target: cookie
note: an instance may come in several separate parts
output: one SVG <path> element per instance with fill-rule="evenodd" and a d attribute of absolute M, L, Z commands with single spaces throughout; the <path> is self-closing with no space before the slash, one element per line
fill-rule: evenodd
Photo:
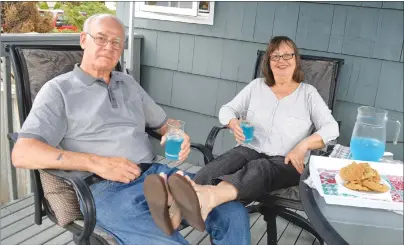
<path fill-rule="evenodd" d="M 360 191 L 370 191 L 372 190 L 365 186 L 363 186 L 361 182 L 353 181 L 346 181 L 348 182 L 344 183 L 344 186 L 348 188 L 348 189 Z"/>
<path fill-rule="evenodd" d="M 353 163 L 345 167 L 340 170 L 340 175 L 343 180 L 348 181 L 361 180 L 363 175 L 364 169 L 364 167 L 354 162 Z"/>
<path fill-rule="evenodd" d="M 368 179 L 373 179 L 378 180 L 377 182 L 381 181 L 380 180 L 380 177 L 376 170 L 372 169 L 368 163 L 362 163 L 360 164 L 363 169 L 363 174 L 361 179 L 363 180 Z"/>
<path fill-rule="evenodd" d="M 362 185 L 374 191 L 383 193 L 388 191 L 389 190 L 388 186 L 385 185 L 380 183 L 369 180 L 364 180 L 362 183 Z"/>

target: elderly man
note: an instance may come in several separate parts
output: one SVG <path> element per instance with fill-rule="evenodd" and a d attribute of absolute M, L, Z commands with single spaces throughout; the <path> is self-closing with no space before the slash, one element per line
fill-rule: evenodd
<path fill-rule="evenodd" d="M 152 151 L 152 147 L 144 127 L 153 128 L 162 135 L 166 135 L 168 119 L 162 108 L 155 103 L 133 78 L 123 73 L 113 71 L 123 51 L 125 32 L 124 25 L 114 16 L 105 14 L 90 16 L 84 24 L 84 30 L 80 35 L 80 43 L 84 51 L 82 63 L 75 66 L 73 71 L 59 76 L 46 83 L 37 95 L 29 115 L 24 123 L 12 153 L 12 160 L 15 167 L 30 169 L 56 169 L 88 171 L 100 176 L 99 181 L 90 186 L 95 201 L 97 212 L 97 225 L 114 236 L 120 245 L 135 244 L 143 245 L 152 244 L 189 244 L 177 231 L 167 236 L 153 221 L 143 193 L 143 183 L 146 176 L 157 173 L 174 174 L 178 169 L 170 169 L 164 165 L 152 163 L 155 156 Z M 217 207 L 206 220 L 206 228 L 215 244 L 250 244 L 249 221 L 245 208 L 239 203 L 234 202 Z M 190 138 L 186 135 L 181 147 L 180 160 L 185 160 L 190 152 Z"/>

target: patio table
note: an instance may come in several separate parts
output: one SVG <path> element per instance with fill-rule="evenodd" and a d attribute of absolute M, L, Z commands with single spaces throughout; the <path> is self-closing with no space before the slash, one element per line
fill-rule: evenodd
<path fill-rule="evenodd" d="M 299 185 L 301 201 L 307 215 L 310 221 L 316 230 L 323 238 L 328 245 L 391 245 L 404 245 L 403 230 L 404 216 L 395 212 L 387 210 L 335 205 L 330 205 L 326 203 L 323 197 L 319 194 L 317 190 L 310 187 L 304 182 L 310 175 L 308 165 L 301 176 Z"/>

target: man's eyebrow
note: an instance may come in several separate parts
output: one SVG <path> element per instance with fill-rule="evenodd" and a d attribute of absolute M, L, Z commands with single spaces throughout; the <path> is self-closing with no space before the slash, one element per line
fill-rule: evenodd
<path fill-rule="evenodd" d="M 99 32 L 95 34 L 100 35 L 101 35 L 105 37 L 109 37 L 107 35 L 101 32 Z M 113 38 L 113 40 L 120 41 L 123 39 L 119 37 L 115 37 L 117 38 Z"/>

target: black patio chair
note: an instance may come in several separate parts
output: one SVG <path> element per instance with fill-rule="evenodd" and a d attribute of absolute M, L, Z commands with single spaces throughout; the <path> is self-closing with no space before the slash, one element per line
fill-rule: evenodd
<path fill-rule="evenodd" d="M 10 55 L 15 77 L 20 125 L 22 125 L 28 115 L 35 97 L 38 92 L 45 83 L 58 75 L 71 71 L 76 63 L 80 63 L 82 58 L 83 52 L 80 46 L 74 46 L 58 45 L 52 46 L 30 45 L 11 45 L 6 48 L 6 52 Z M 83 216 L 67 224 L 65 228 L 72 232 L 74 243 L 81 245 L 106 245 L 117 244 L 114 238 L 96 227 L 96 211 L 93 197 L 88 184 L 94 174 L 87 172 L 55 170 L 31 170 L 30 173 L 33 178 L 33 182 L 35 214 L 35 223 L 40 226 L 45 215 L 52 221 L 58 225 L 58 221 L 56 215 L 49 202 L 44 195 L 44 184 L 41 178 L 42 175 L 54 178 L 68 184 L 62 188 L 72 188 L 72 193 L 76 192 L 83 204 Z M 211 151 L 201 144 L 193 144 L 190 146 L 203 154 L 205 163 L 211 161 L 213 158 Z M 151 136 L 159 140 L 161 139 L 161 135 L 150 129 L 145 130 Z M 7 136 L 15 143 L 19 135 L 16 132 Z M 121 71 L 121 67 L 118 63 L 116 70 Z M 67 202 L 70 200 L 63 200 Z"/>
<path fill-rule="evenodd" d="M 278 190 L 265 194 L 263 198 L 258 200 L 259 204 L 248 207 L 250 213 L 259 212 L 263 215 L 267 225 L 267 245 L 277 245 L 277 237 L 276 216 L 280 216 L 286 220 L 291 222 L 312 234 L 319 240 L 320 244 L 325 244 L 320 235 L 316 232 L 308 220 L 299 214 L 289 209 L 304 211 L 303 207 L 300 200 L 299 190 L 298 185 L 294 187 Z M 331 110 L 333 110 L 336 98 L 335 95 L 340 69 L 344 62 L 342 59 L 315 56 L 301 55 L 301 59 L 302 69 L 305 75 L 305 81 L 317 88 L 320 94 Z M 213 150 L 216 137 L 221 130 L 226 129 L 226 126 L 218 127 L 216 126 L 212 128 L 205 145 L 208 149 Z M 258 50 L 255 67 L 253 75 L 253 79 L 263 76 L 261 72 L 262 61 L 265 56 L 265 51 Z M 322 155 L 328 155 L 334 146 L 330 145 L 323 151 L 314 151 L 310 154 Z"/>

